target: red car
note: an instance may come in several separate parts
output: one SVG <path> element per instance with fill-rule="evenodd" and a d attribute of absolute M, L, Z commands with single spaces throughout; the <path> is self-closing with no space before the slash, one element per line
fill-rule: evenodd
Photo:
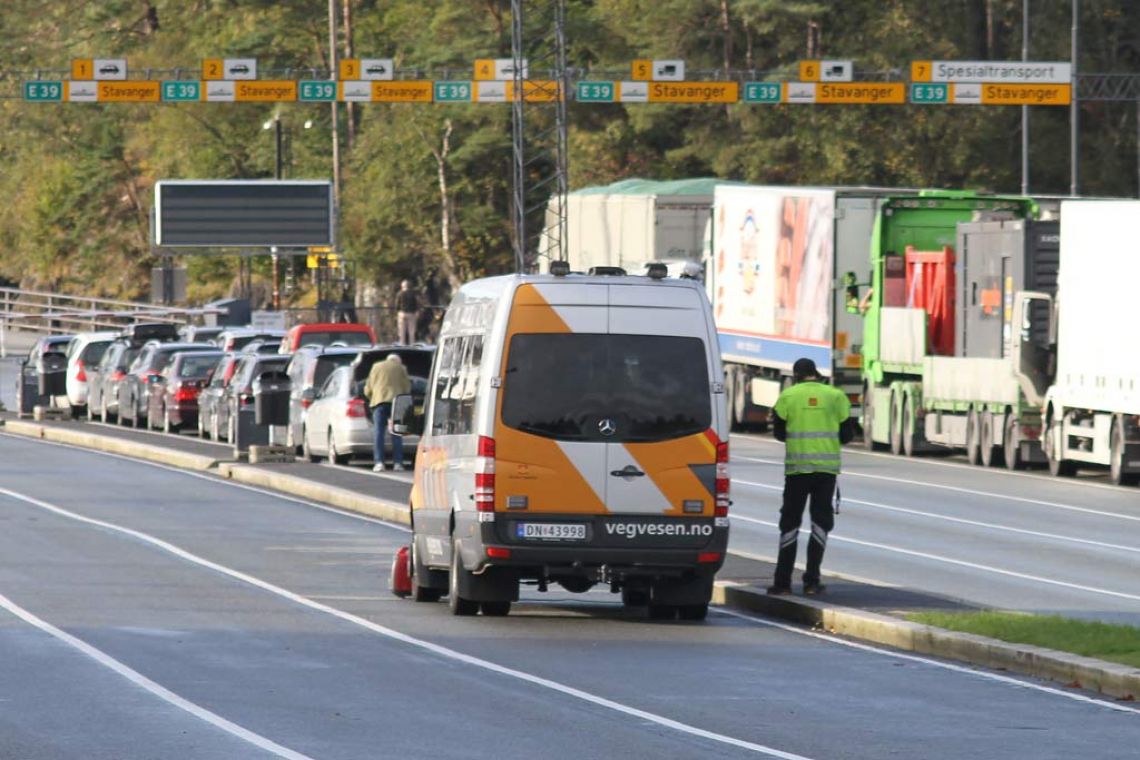
<path fill-rule="evenodd" d="M 174 356 L 171 362 L 162 372 L 160 378 L 152 385 L 149 397 L 148 419 L 152 427 L 160 425 L 165 432 L 176 432 L 187 425 L 196 426 L 199 412 L 198 395 L 209 381 L 211 372 L 218 364 L 223 352 L 215 350 L 182 352 Z"/>
<path fill-rule="evenodd" d="M 333 345 L 354 346 L 365 346 L 377 343 L 375 332 L 370 325 L 358 323 L 309 323 L 296 325 L 288 330 L 280 345 L 279 354 L 294 354 L 301 346 L 312 345 L 329 346 Z"/>

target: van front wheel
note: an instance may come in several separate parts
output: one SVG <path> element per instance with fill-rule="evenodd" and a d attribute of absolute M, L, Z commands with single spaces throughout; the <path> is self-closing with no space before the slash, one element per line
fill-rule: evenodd
<path fill-rule="evenodd" d="M 453 537 L 449 579 L 449 607 L 453 615 L 460 616 L 471 616 L 477 614 L 479 607 L 479 603 L 475 601 L 461 597 L 459 591 L 460 585 L 459 581 L 461 573 L 468 573 L 463 567 L 459 555 L 459 546 Z"/>

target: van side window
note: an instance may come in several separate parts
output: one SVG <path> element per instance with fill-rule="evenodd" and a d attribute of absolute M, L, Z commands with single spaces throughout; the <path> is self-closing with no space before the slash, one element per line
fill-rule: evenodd
<path fill-rule="evenodd" d="M 458 340 L 454 338 L 445 339 L 439 349 L 439 359 L 433 394 L 431 428 L 433 433 L 441 435 L 450 434 L 451 419 L 454 413 L 453 408 L 453 403 L 450 396 L 450 387 L 454 378 Z"/>
<path fill-rule="evenodd" d="M 457 403 L 453 432 L 457 434 L 470 434 L 474 428 L 476 399 L 483 344 L 483 335 L 464 337 L 463 342 L 463 357 L 457 385 L 452 394 Z"/>

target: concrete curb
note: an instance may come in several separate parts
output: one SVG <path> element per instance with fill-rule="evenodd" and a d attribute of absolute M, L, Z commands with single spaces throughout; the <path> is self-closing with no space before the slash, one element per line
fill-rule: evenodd
<path fill-rule="evenodd" d="M 893 648 L 966 662 L 975 665 L 1037 677 L 1123 699 L 1140 698 L 1140 669 L 1040 647 L 1008 643 L 980 636 L 942 629 L 863 610 L 837 606 L 821 601 L 782 596 L 774 597 L 757 588 L 718 580 L 715 585 L 713 603 L 758 613 Z"/>
<path fill-rule="evenodd" d="M 264 469 L 250 465 L 223 462 L 218 465 L 219 474 L 236 482 L 267 488 L 388 521 L 410 526 L 410 511 L 407 506 L 320 483 L 301 477 Z"/>
<path fill-rule="evenodd" d="M 1007 643 L 979 636 L 945 630 L 863 610 L 833 605 L 823 601 L 787 596 L 770 597 L 761 589 L 728 581 L 715 582 L 712 604 L 756 613 L 893 648 L 1046 679 L 1122 699 L 1140 698 L 1140 669 L 1048 649 Z M 156 446 L 18 420 L 7 420 L 4 429 L 9 433 L 135 457 L 192 470 L 216 469 L 220 476 L 240 483 L 261 487 L 403 525 L 411 524 L 408 506 L 252 465 L 227 462 Z"/>
<path fill-rule="evenodd" d="M 132 441 L 128 441 L 98 434 L 17 420 L 8 420 L 4 427 L 5 431 L 13 434 L 73 445 L 169 465 L 185 469 L 202 471 L 212 469 L 218 465 L 218 460 L 212 457 L 184 452 L 155 445 Z"/>

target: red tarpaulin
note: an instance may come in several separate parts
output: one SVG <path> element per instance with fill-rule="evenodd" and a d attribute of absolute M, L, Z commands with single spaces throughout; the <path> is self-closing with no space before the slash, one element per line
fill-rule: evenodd
<path fill-rule="evenodd" d="M 907 307 L 924 309 L 928 313 L 927 330 L 928 351 L 938 355 L 953 355 L 955 344 L 955 256 L 952 246 L 944 246 L 941 251 L 918 251 L 908 245 L 905 251 L 907 302 Z"/>

